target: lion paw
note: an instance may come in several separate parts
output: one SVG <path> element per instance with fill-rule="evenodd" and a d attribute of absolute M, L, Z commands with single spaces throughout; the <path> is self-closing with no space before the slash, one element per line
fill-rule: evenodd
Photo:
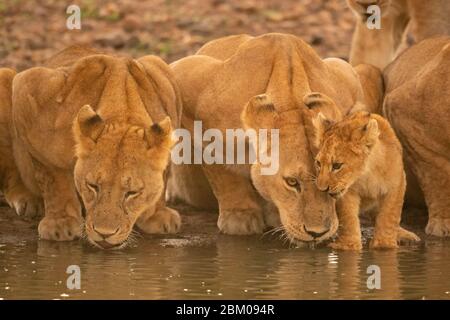
<path fill-rule="evenodd" d="M 397 239 L 389 239 L 379 238 L 375 238 L 371 240 L 369 247 L 372 249 L 393 249 L 398 248 Z"/>
<path fill-rule="evenodd" d="M 146 219 L 141 219 L 136 223 L 139 228 L 144 232 L 150 234 L 157 234 L 176 233 L 180 230 L 181 224 L 181 217 L 177 211 L 167 207 L 164 207 L 155 212 L 153 215 Z"/>
<path fill-rule="evenodd" d="M 450 218 L 430 218 L 427 225 L 425 230 L 428 235 L 431 235 L 441 237 L 446 237 L 450 236 Z"/>
<path fill-rule="evenodd" d="M 339 239 L 334 242 L 330 243 L 328 246 L 336 250 L 345 250 L 358 251 L 362 249 L 362 245 L 361 241 L 351 241 L 341 240 Z"/>
<path fill-rule="evenodd" d="M 400 227 L 398 233 L 397 238 L 397 242 L 404 245 L 413 244 L 421 241 L 421 239 L 414 233 Z"/>
<path fill-rule="evenodd" d="M 218 221 L 218 226 L 221 232 L 231 235 L 243 235 L 258 234 L 263 232 L 265 226 L 263 213 L 258 210 L 242 210 L 240 211 L 225 211 L 220 213 Z"/>
<path fill-rule="evenodd" d="M 62 241 L 70 241 L 80 237 L 82 232 L 82 219 L 80 218 L 78 219 L 71 216 L 57 217 L 53 217 L 45 216 L 40 222 L 38 228 L 39 235 L 41 239 L 49 240 Z"/>
<path fill-rule="evenodd" d="M 24 194 L 20 195 L 14 196 L 10 198 L 8 196 L 6 199 L 8 203 L 15 211 L 17 215 L 25 217 L 30 218 L 41 216 L 44 214 L 44 207 L 42 199 L 40 199 L 30 194 Z"/>

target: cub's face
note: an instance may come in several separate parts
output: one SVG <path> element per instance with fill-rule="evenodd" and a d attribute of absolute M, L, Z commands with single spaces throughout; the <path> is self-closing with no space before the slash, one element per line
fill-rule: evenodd
<path fill-rule="evenodd" d="M 315 158 L 315 164 L 317 176 L 316 184 L 319 190 L 327 193 L 334 198 L 338 198 L 344 195 L 347 191 L 366 171 L 368 167 L 370 155 L 374 145 L 377 144 L 379 133 L 377 120 L 371 118 L 369 113 L 365 112 L 358 112 L 333 125 L 321 113 L 313 120 L 316 130 L 316 134 L 320 142 L 319 151 Z"/>
<path fill-rule="evenodd" d="M 343 196 L 350 186 L 364 173 L 366 165 L 367 155 L 362 146 L 352 144 L 351 141 L 346 141 L 335 135 L 331 135 L 324 141 L 320 150 L 315 159 L 315 165 L 317 176 L 317 188 L 323 192 L 327 192 L 331 197 L 338 198 Z"/>
<path fill-rule="evenodd" d="M 86 210 L 85 229 L 88 241 L 101 248 L 120 248 L 126 245 L 136 220 L 146 211 L 152 211 L 156 203 L 162 195 L 164 188 L 164 172 L 168 162 L 171 141 L 170 136 L 171 131 L 169 118 L 147 129 L 136 126 L 113 124 L 105 124 L 97 114 L 91 109 L 83 107 L 78 116 L 78 123 L 74 125 L 75 136 L 77 140 L 77 160 L 74 171 L 74 180 Z"/>

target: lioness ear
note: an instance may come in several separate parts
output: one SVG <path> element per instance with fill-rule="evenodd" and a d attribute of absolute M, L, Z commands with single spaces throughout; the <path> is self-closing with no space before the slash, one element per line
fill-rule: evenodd
<path fill-rule="evenodd" d="M 366 145 L 370 148 L 375 144 L 378 139 L 380 133 L 379 131 L 378 122 L 374 119 L 370 119 L 368 123 L 363 127 L 362 128 L 363 134 L 363 138 Z"/>
<path fill-rule="evenodd" d="M 145 139 L 148 144 L 148 148 L 160 147 L 165 149 L 169 149 L 173 146 L 172 131 L 172 127 L 170 117 L 166 116 L 161 122 L 155 123 L 151 126 L 145 130 Z"/>
<path fill-rule="evenodd" d="M 245 129 L 250 129 L 248 128 L 256 129 L 265 128 L 270 129 L 274 128 L 275 122 L 278 116 L 277 112 L 272 101 L 270 100 L 269 96 L 265 94 L 261 94 L 253 97 L 249 101 L 245 107 L 241 115 L 241 119 Z"/>
<path fill-rule="evenodd" d="M 303 101 L 306 107 L 310 110 L 317 113 L 322 112 L 326 119 L 332 122 L 337 122 L 342 120 L 342 114 L 339 108 L 336 104 L 331 98 L 324 94 L 319 92 L 312 92 L 307 94 L 303 97 Z"/>
<path fill-rule="evenodd" d="M 322 143 L 324 134 L 333 124 L 330 120 L 326 118 L 322 112 L 319 112 L 316 116 L 312 118 L 312 123 L 314 130 L 314 138 L 313 143 L 316 148 L 319 148 L 320 144 Z"/>
<path fill-rule="evenodd" d="M 102 118 L 94 111 L 90 105 L 84 105 L 79 111 L 77 115 L 75 128 L 75 134 L 78 139 L 88 138 L 89 139 L 96 143 L 104 128 L 105 124 Z"/>

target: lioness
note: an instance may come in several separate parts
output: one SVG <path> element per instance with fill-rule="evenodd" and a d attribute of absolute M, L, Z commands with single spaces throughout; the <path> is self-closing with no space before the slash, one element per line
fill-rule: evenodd
<path fill-rule="evenodd" d="M 331 115 L 336 105 L 344 114 L 359 102 L 367 102 L 357 73 L 349 64 L 339 59 L 320 59 L 310 46 L 295 36 L 283 34 L 268 34 L 257 37 L 242 35 L 226 37 L 206 44 L 196 55 L 179 60 L 171 65 L 182 92 L 183 104 L 182 126 L 193 132 L 193 120 L 202 120 L 204 130 L 216 128 L 223 132 L 228 128 L 279 129 L 279 170 L 273 175 L 262 175 L 260 163 L 242 165 L 232 164 L 207 164 L 191 166 L 183 165 L 174 166 L 174 183 L 170 184 L 169 193 L 173 199 L 181 199 L 193 205 L 200 205 L 207 199 L 212 204 L 211 196 L 217 199 L 219 207 L 218 228 L 226 234 L 244 234 L 261 233 L 266 226 L 279 225 L 280 219 L 287 235 L 291 240 L 310 241 L 321 241 L 333 236 L 338 225 L 333 198 L 317 189 L 313 180 L 314 172 L 313 155 L 312 108 Z M 320 91 L 324 99 L 304 99 L 313 91 Z M 363 74 L 380 77 L 379 73 L 368 72 Z M 270 144 L 266 153 L 272 152 Z"/>
<path fill-rule="evenodd" d="M 370 244 L 371 248 L 397 248 L 397 238 L 419 241 L 418 237 L 414 234 L 399 227 L 406 185 L 405 174 L 403 169 L 402 148 L 393 130 L 387 121 L 381 116 L 362 111 L 352 114 L 334 124 L 321 113 L 313 119 L 320 150 L 315 159 L 318 189 L 329 194 L 337 199 L 337 212 L 340 226 L 338 240 L 329 245 L 336 249 L 349 249 L 358 250 L 362 248 L 361 235 L 359 216 L 360 210 L 364 212 L 371 209 L 375 206 L 379 208 L 376 220 L 374 236 Z"/>
<path fill-rule="evenodd" d="M 417 181 L 420 188 L 423 192 L 429 215 L 429 219 L 426 229 L 427 234 L 438 236 L 450 236 L 450 128 L 450 37 L 439 37 L 425 40 L 407 50 L 385 69 L 384 74 L 386 86 L 386 95 L 383 108 L 385 115 L 390 122 L 403 146 L 406 166 L 410 169 Z"/>
<path fill-rule="evenodd" d="M 84 227 L 88 241 L 101 248 L 124 247 L 135 223 L 142 231 L 151 233 L 176 232 L 180 226 L 180 215 L 175 211 L 165 206 L 164 196 L 166 172 L 172 140 L 172 127 L 178 127 L 181 107 L 178 89 L 168 66 L 157 57 L 148 56 L 135 60 L 104 55 L 88 49 L 77 47 L 71 47 L 52 57 L 45 66 L 32 68 L 15 75 L 12 85 L 12 116 L 6 121 L 12 126 L 13 144 L 5 153 L 11 154 L 14 148 L 14 158 L 27 193 L 43 199 L 45 206 L 45 217 L 40 221 L 38 229 L 40 238 L 51 240 L 71 240 L 82 235 L 83 224 L 82 207 L 86 212 Z M 29 205 L 24 195 L 24 206 Z"/>
<path fill-rule="evenodd" d="M 450 35 L 450 20 L 448 16 L 450 12 L 450 1 L 444 0 L 346 0 L 349 6 L 355 14 L 357 20 L 352 42 L 350 57 L 351 64 L 356 66 L 361 63 L 371 64 L 382 69 L 398 55 L 406 46 L 404 41 L 408 30 L 410 30 L 415 42 L 438 35 Z M 371 15 L 366 9 L 372 5 L 377 5 L 381 11 L 381 29 L 369 29 L 367 25 L 367 21 Z"/>

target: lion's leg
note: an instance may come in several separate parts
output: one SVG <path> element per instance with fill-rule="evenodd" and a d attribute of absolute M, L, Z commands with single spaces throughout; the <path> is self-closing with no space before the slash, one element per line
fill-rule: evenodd
<path fill-rule="evenodd" d="M 170 175 L 167 186 L 168 192 L 168 197 L 169 201 L 174 203 L 178 202 L 182 202 L 196 208 L 210 210 L 217 210 L 218 207 L 216 199 L 201 166 L 202 165 L 184 164 L 179 165 L 171 164 Z"/>
<path fill-rule="evenodd" d="M 160 206 L 150 212 L 150 210 L 144 213 L 140 216 L 136 222 L 137 227 L 144 232 L 150 234 L 155 234 L 176 233 L 180 230 L 181 224 L 181 218 L 179 214 L 176 210 L 170 208 L 164 205 L 165 206 Z"/>
<path fill-rule="evenodd" d="M 77 195 L 71 172 L 54 168 L 48 169 L 34 160 L 36 180 L 41 190 L 44 201 L 45 209 L 45 217 L 40 221 L 38 229 L 40 238 L 48 240 L 65 241 L 73 240 L 81 236 L 83 224 L 83 219 L 81 215 L 81 207 Z"/>
<path fill-rule="evenodd" d="M 265 227 L 264 220 L 263 209 L 260 205 L 262 200 L 259 196 L 248 178 L 227 170 L 223 166 L 215 165 L 204 165 L 204 171 L 210 183 L 214 193 L 219 203 L 219 212 L 218 227 L 222 233 L 234 235 L 244 235 L 262 233 Z"/>
<path fill-rule="evenodd" d="M 41 198 L 33 194 L 26 188 L 21 179 L 18 171 L 13 162 L 9 162 L 10 160 L 3 156 L 0 150 L 0 157 L 2 157 L 2 161 L 8 161 L 9 165 L 0 164 L 1 190 L 3 193 L 6 201 L 16 212 L 19 216 L 23 216 L 31 218 L 42 215 L 44 211 L 43 202 Z"/>
<path fill-rule="evenodd" d="M 181 218 L 178 212 L 171 208 L 167 207 L 163 195 L 154 208 L 150 209 L 145 212 L 137 219 L 136 224 L 137 227 L 144 232 L 150 234 L 155 234 L 176 233 L 180 230 L 181 224 Z"/>
<path fill-rule="evenodd" d="M 402 40 L 404 31 L 409 21 L 408 15 L 400 8 L 390 8 L 390 12 L 386 16 L 382 16 L 381 21 L 381 29 L 369 29 L 366 22 L 366 17 L 357 17 L 356 26 L 352 41 L 350 56 L 350 63 L 354 66 L 364 63 L 373 65 L 382 70 L 386 65 L 394 59 Z"/>
<path fill-rule="evenodd" d="M 14 208 L 18 215 L 31 216 L 39 215 L 43 213 L 43 204 L 41 199 L 30 192 L 25 186 L 20 176 L 19 171 L 16 165 L 13 153 L 13 143 L 10 129 L 12 124 L 11 113 L 11 105 L 12 83 L 15 72 L 10 69 L 2 68 L 0 71 L 0 190 L 4 195 L 6 200 L 10 206 Z"/>
<path fill-rule="evenodd" d="M 422 241 L 421 240 L 416 234 L 401 227 L 399 227 L 397 238 L 398 243 L 403 244 L 408 244 L 418 242 Z"/>
<path fill-rule="evenodd" d="M 436 0 L 432 1 L 410 1 L 410 8 L 412 19 L 412 23 L 410 29 L 416 43 L 417 43 L 425 39 L 441 35 L 447 34 L 450 27 L 450 23 L 448 20 L 448 13 L 450 10 L 450 4 L 448 0 Z"/>
<path fill-rule="evenodd" d="M 428 211 L 428 223 L 425 230 L 427 234 L 442 237 L 446 237 L 450 236 L 450 192 L 449 188 L 450 184 L 450 160 L 446 151 L 450 139 L 444 137 L 441 141 L 437 141 L 436 137 L 430 134 L 426 130 L 417 131 L 422 133 L 419 137 L 415 135 L 419 133 L 411 133 L 406 130 L 407 126 L 413 127 L 419 120 L 412 122 L 400 122 L 400 115 L 393 119 L 398 121 L 397 130 L 399 131 L 402 141 L 404 147 L 405 161 L 415 176 L 424 196 Z M 427 141 L 434 142 L 426 144 Z M 441 124 L 436 125 L 438 128 Z"/>
<path fill-rule="evenodd" d="M 374 236 L 370 244 L 370 248 L 398 248 L 397 241 L 399 230 L 404 197 L 406 186 L 405 178 L 403 178 L 398 188 L 386 194 L 381 203 L 379 212 L 376 218 L 375 225 Z"/>
<path fill-rule="evenodd" d="M 166 194 L 166 190 L 168 186 L 168 182 L 170 174 L 171 168 L 169 166 L 164 175 L 165 187 L 160 198 L 153 208 L 150 209 L 145 212 L 137 219 L 136 224 L 137 227 L 144 232 L 150 234 L 155 234 L 176 233 L 180 230 L 181 224 L 181 217 L 177 211 L 166 206 L 166 202 L 165 200 Z"/>
<path fill-rule="evenodd" d="M 419 182 L 423 190 L 426 202 L 428 208 L 429 218 L 426 228 L 426 234 L 442 237 L 450 237 L 450 193 L 449 189 L 450 183 L 450 162 L 444 163 L 439 167 L 435 167 L 431 162 L 427 163 L 417 163 L 417 169 Z"/>
<path fill-rule="evenodd" d="M 330 244 L 331 248 L 343 250 L 358 250 L 362 249 L 361 230 L 360 225 L 359 214 L 360 200 L 359 196 L 350 191 L 342 197 L 344 198 L 337 200 L 336 207 L 339 223 L 338 239 L 334 242 Z"/>
<path fill-rule="evenodd" d="M 450 236 L 450 192 L 449 188 L 450 184 L 450 161 L 445 153 L 438 149 L 441 145 L 437 144 L 432 146 L 423 144 L 415 139 L 407 138 L 406 159 L 408 164 L 416 176 L 423 193 L 428 210 L 428 223 L 425 230 L 427 234 L 442 237 L 446 237 Z M 434 138 L 431 136 L 423 136 L 424 141 Z"/>
<path fill-rule="evenodd" d="M 21 216 L 31 217 L 40 216 L 42 215 L 44 211 L 42 199 L 37 195 L 33 194 L 24 184 L 22 180 L 13 155 L 13 149 L 11 143 L 11 137 L 7 128 L 5 128 L 4 123 L 0 122 L 0 190 L 4 195 L 5 199 L 10 206 L 15 209 L 16 213 Z"/>
<path fill-rule="evenodd" d="M 440 70 L 431 70 L 421 82 L 412 82 L 389 93 L 385 98 L 384 111 L 386 116 L 390 121 L 402 143 L 404 154 L 405 163 L 417 180 L 418 184 L 423 192 L 428 211 L 429 219 L 426 229 L 426 234 L 442 237 L 450 236 L 450 158 L 449 153 L 450 140 L 446 132 L 448 124 L 445 117 L 440 116 L 445 113 L 448 98 L 444 93 L 447 88 L 445 83 L 441 84 L 436 82 L 430 93 L 422 87 L 428 88 L 429 79 L 434 79 L 443 67 L 436 66 Z M 434 101 L 443 101 L 438 104 Z"/>

